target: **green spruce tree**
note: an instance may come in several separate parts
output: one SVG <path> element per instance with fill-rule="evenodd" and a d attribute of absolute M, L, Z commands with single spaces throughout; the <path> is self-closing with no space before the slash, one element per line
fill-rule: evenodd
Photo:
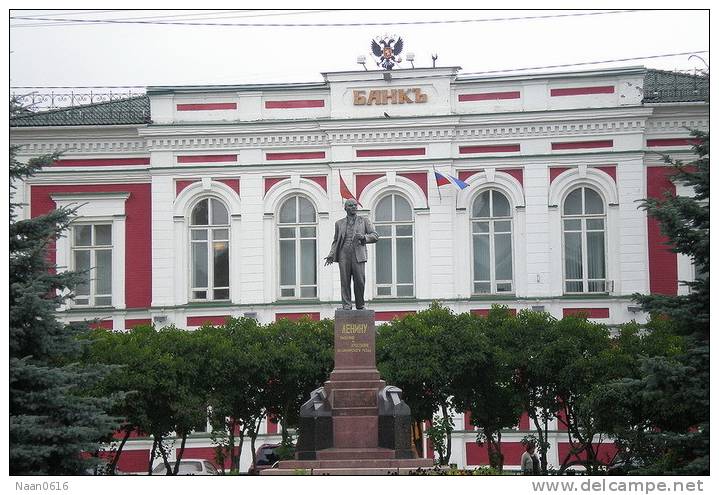
<path fill-rule="evenodd" d="M 645 311 L 656 317 L 666 319 L 676 332 L 686 338 L 686 352 L 676 357 L 662 356 L 640 358 L 640 376 L 611 384 L 611 393 L 616 394 L 613 404 L 618 405 L 620 396 L 626 398 L 624 406 L 632 420 L 615 426 L 615 434 L 633 461 L 638 461 L 638 472 L 645 474 L 680 474 L 709 475 L 709 202 L 709 133 L 695 130 L 690 133 L 698 140 L 694 148 L 697 158 L 688 164 L 665 156 L 665 161 L 675 168 L 674 183 L 692 187 L 695 196 L 670 196 L 643 200 L 642 206 L 650 216 L 659 220 L 662 232 L 675 252 L 688 255 L 694 264 L 696 280 L 682 281 L 690 287 L 690 294 L 676 296 L 635 294 L 635 298 Z"/>
<path fill-rule="evenodd" d="M 18 147 L 10 147 L 10 265 L 9 269 L 10 297 L 9 317 L 10 449 L 9 471 L 11 475 L 64 475 L 81 474 L 97 462 L 88 456 L 97 450 L 99 441 L 117 427 L 118 422 L 105 412 L 115 398 L 92 397 L 87 394 L 88 387 L 111 371 L 107 366 L 82 367 L 75 362 L 80 349 L 76 335 L 84 329 L 63 324 L 56 317 L 56 310 L 67 297 L 59 294 L 65 289 L 73 287 L 81 279 L 77 273 L 58 273 L 48 259 L 48 249 L 54 245 L 54 241 L 68 226 L 73 214 L 73 209 L 57 209 L 45 215 L 23 220 L 17 218 L 20 204 L 14 202 L 14 191 L 18 184 L 55 159 L 55 154 L 32 159 L 25 165 L 16 159 Z M 18 104 L 11 102 L 11 117 L 23 111 Z"/>

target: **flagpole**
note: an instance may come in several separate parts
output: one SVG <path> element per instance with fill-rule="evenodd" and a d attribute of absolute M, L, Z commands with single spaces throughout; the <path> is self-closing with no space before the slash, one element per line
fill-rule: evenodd
<path fill-rule="evenodd" d="M 437 177 L 435 174 L 434 180 L 435 178 L 435 183 L 438 190 L 440 201 L 441 203 L 442 199 L 441 194 L 441 190 L 439 185 L 437 181 Z M 432 165 L 433 171 L 436 175 L 436 170 L 434 165 Z"/>

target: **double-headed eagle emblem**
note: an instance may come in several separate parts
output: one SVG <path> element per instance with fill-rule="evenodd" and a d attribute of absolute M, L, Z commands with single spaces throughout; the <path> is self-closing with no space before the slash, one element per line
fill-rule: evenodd
<path fill-rule="evenodd" d="M 371 45 L 372 53 L 379 59 L 376 64 L 386 70 L 392 70 L 396 64 L 400 63 L 401 59 L 399 56 L 403 48 L 403 41 L 401 37 L 398 37 L 396 41 L 388 36 L 385 36 L 385 38 L 378 41 L 374 39 L 372 40 Z"/>

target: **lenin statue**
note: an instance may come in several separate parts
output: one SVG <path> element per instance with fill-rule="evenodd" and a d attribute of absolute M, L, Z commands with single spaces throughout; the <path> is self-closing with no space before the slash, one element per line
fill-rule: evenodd
<path fill-rule="evenodd" d="M 352 310 L 350 282 L 351 279 L 354 285 L 355 307 L 359 310 L 364 309 L 365 266 L 367 261 L 367 243 L 377 243 L 379 237 L 369 218 L 357 216 L 357 200 L 349 198 L 345 201 L 344 208 L 347 213 L 346 217 L 336 221 L 334 237 L 329 255 L 325 259 L 325 266 L 335 262 L 339 263 L 342 298 L 342 310 Z"/>

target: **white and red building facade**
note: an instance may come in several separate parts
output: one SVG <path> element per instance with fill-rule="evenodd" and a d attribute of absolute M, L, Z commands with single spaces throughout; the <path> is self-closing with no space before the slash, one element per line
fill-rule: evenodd
<path fill-rule="evenodd" d="M 140 119 L 119 102 L 58 110 L 12 121 L 11 141 L 22 146 L 19 159 L 62 150 L 62 158 L 21 185 L 17 199 L 28 204 L 24 216 L 37 216 L 61 205 L 81 204 L 77 221 L 69 235 L 57 241 L 55 256 L 59 268 L 93 268 L 96 274 L 60 316 L 67 321 L 101 318 L 100 327 L 122 331 L 145 322 L 193 329 L 206 322 L 221 323 L 229 316 L 252 316 L 265 323 L 283 317 L 331 318 L 341 299 L 337 268 L 322 266 L 332 239 L 334 222 L 345 215 L 339 191 L 341 176 L 377 227 L 383 241 L 370 248 L 365 296 L 379 323 L 425 308 L 435 299 L 457 312 L 485 313 L 496 302 L 515 310 L 544 310 L 559 318 L 579 311 L 609 326 L 646 318 L 630 299 L 633 293 L 682 294 L 681 280 L 693 279 L 692 262 L 665 247 L 658 226 L 638 206 L 637 200 L 677 191 L 658 152 L 691 159 L 688 128 L 708 129 L 708 104 L 696 98 L 648 99 L 648 70 L 638 67 L 567 73 L 465 78 L 454 68 L 326 73 L 322 83 L 239 86 L 152 87 L 132 105 L 146 108 Z M 457 415 L 451 462 L 470 467 L 487 463 L 486 451 L 477 445 L 467 417 Z M 151 441 L 137 437 L 126 446 L 124 470 L 144 471 Z M 503 434 L 508 466 L 517 466 L 522 451 L 519 442 L 529 428 L 526 414 L 517 430 Z M 207 434 L 190 438 L 185 458 L 213 457 Z M 567 435 L 554 427 L 549 463 L 559 465 Z M 436 186 L 434 171 L 460 178 L 470 187 Z M 268 422 L 263 433 L 276 440 L 276 425 Z M 242 468 L 249 464 L 249 446 L 243 455 Z"/>

